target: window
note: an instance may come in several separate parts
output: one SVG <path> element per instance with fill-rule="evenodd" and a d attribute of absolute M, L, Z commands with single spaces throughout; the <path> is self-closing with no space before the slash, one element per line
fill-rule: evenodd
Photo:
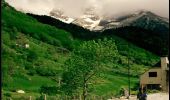
<path fill-rule="evenodd" d="M 157 72 L 149 72 L 149 77 L 157 77 Z"/>
<path fill-rule="evenodd" d="M 147 84 L 147 89 L 153 90 L 153 89 L 157 90 L 161 90 L 161 85 L 159 84 Z"/>

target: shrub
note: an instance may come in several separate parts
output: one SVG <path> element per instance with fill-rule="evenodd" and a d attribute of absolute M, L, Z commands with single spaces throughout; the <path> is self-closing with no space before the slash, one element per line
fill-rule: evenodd
<path fill-rule="evenodd" d="M 30 69 L 32 70 L 29 70 L 29 72 L 27 74 L 32 76 L 37 73 L 36 72 L 34 69 Z"/>
<path fill-rule="evenodd" d="M 131 94 L 132 95 L 137 95 L 138 92 L 137 91 L 133 91 L 132 89 Z"/>
<path fill-rule="evenodd" d="M 15 27 L 13 27 L 11 32 L 9 32 L 10 38 L 12 40 L 16 39 L 18 32 L 17 28 Z"/>
<path fill-rule="evenodd" d="M 33 64 L 29 63 L 26 62 L 25 65 L 25 69 L 28 70 L 33 69 Z"/>
<path fill-rule="evenodd" d="M 38 74 L 42 76 L 55 76 L 57 73 L 58 72 L 54 69 L 48 67 L 40 66 L 35 68 L 37 69 L 36 70 L 37 74 Z"/>
<path fill-rule="evenodd" d="M 11 97 L 11 93 L 4 93 L 4 96 L 9 97 Z"/>
<path fill-rule="evenodd" d="M 36 98 L 36 100 L 44 100 L 44 95 L 42 94 L 41 93 L 40 97 Z"/>
<path fill-rule="evenodd" d="M 44 93 L 50 95 L 54 95 L 58 93 L 59 88 L 55 86 L 52 86 L 44 85 L 40 87 L 40 93 Z"/>
<path fill-rule="evenodd" d="M 31 62 L 35 60 L 37 60 L 38 56 L 36 52 L 34 51 L 29 51 L 27 56 L 27 60 Z"/>

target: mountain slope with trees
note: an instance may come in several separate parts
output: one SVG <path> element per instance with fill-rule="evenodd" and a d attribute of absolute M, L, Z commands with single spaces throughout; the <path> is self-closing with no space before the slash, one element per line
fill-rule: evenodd
<path fill-rule="evenodd" d="M 17 11 L 4 2 L 2 5 L 2 91 L 3 99 L 9 98 L 16 99 L 27 99 L 31 96 L 36 99 L 41 97 L 41 93 L 46 94 L 49 99 L 66 96 L 71 97 L 74 95 L 83 95 L 87 97 L 94 96 L 102 96 L 103 98 L 107 98 L 114 95 L 118 95 L 121 87 L 127 88 L 128 84 L 127 70 L 128 66 L 130 67 L 131 79 L 131 87 L 132 91 L 136 89 L 138 85 L 139 79 L 138 80 L 139 75 L 152 66 L 158 62 L 159 57 L 122 39 L 113 35 L 112 37 L 106 36 L 93 38 L 87 40 L 74 38 L 71 33 L 66 30 L 57 28 L 56 27 L 45 24 L 39 22 L 35 19 L 23 13 Z M 19 94 L 15 92 L 18 90 L 23 90 L 27 93 L 23 94 Z"/>
<path fill-rule="evenodd" d="M 107 28 L 100 31 L 91 31 L 82 27 L 71 23 L 69 24 L 62 22 L 56 19 L 49 16 L 43 15 L 44 16 L 38 15 L 36 15 L 28 13 L 27 15 L 31 16 L 35 18 L 40 22 L 47 24 L 69 31 L 74 37 L 86 40 L 89 39 L 93 39 L 97 37 L 109 36 L 113 36 L 115 35 L 125 39 L 138 46 L 145 49 L 150 51 L 150 52 L 154 53 L 159 56 L 166 56 L 168 55 L 169 41 L 169 22 L 158 16 L 150 12 L 143 12 L 139 18 L 131 22 L 128 22 L 128 17 L 124 19 L 126 21 L 121 23 L 124 23 L 125 25 L 124 27 L 123 25 L 117 28 L 111 28 L 107 29 Z M 107 26 L 111 27 L 113 26 L 109 25 Z"/>

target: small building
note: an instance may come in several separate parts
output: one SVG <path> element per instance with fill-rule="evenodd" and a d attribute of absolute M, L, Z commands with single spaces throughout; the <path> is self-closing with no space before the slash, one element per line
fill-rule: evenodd
<path fill-rule="evenodd" d="M 152 89 L 163 90 L 161 91 L 169 92 L 169 62 L 168 57 L 161 57 L 161 61 L 159 62 L 154 66 L 150 69 L 140 76 L 140 84 L 141 88 Z"/>

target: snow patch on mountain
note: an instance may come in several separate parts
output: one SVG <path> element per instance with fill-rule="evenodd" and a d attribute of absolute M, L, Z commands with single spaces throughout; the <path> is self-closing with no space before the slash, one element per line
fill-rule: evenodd
<path fill-rule="evenodd" d="M 68 24 L 72 23 L 75 19 L 74 18 L 70 18 L 70 17 L 64 15 L 64 11 L 63 13 L 60 9 L 54 9 L 56 10 L 52 10 L 49 14 L 50 16 L 59 20 L 63 22 Z"/>
<path fill-rule="evenodd" d="M 98 27 L 98 23 L 99 24 L 101 19 L 99 17 L 92 15 L 85 15 L 81 16 L 81 17 L 76 19 L 73 23 L 77 25 L 81 26 L 88 29 L 93 30 L 97 25 Z"/>
<path fill-rule="evenodd" d="M 100 16 L 96 13 L 95 12 L 94 8 L 87 8 L 89 9 L 85 9 L 83 15 L 79 17 L 75 18 L 71 18 L 71 17 L 65 15 L 63 11 L 61 9 L 57 9 L 53 10 L 49 13 L 50 16 L 59 20 L 63 22 L 68 24 L 72 23 L 74 24 L 90 30 L 93 31 L 102 31 L 108 29 L 124 27 L 129 26 L 135 26 L 144 25 L 144 27 L 150 25 L 153 21 L 157 23 L 162 22 L 162 24 L 164 24 L 169 23 L 169 19 L 164 18 L 156 15 L 151 12 L 147 11 L 140 11 L 134 12 L 130 14 L 124 15 L 118 17 L 114 17 Z M 142 19 L 142 23 L 141 21 Z"/>

